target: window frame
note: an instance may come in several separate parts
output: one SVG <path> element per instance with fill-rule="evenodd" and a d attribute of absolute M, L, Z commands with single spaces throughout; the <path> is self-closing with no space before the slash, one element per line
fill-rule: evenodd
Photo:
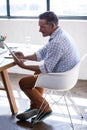
<path fill-rule="evenodd" d="M 10 16 L 10 0 L 6 0 L 7 14 L 7 16 L 0 16 L 0 18 L 13 19 L 38 19 L 38 17 L 34 16 Z M 59 16 L 59 19 L 70 20 L 87 20 L 87 16 Z M 50 11 L 50 0 L 46 0 L 47 5 L 46 9 L 47 7 L 47 11 Z"/>

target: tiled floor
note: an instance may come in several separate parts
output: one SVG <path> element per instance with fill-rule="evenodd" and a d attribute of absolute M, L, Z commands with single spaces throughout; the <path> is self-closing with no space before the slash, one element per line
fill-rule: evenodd
<path fill-rule="evenodd" d="M 30 119 L 25 122 L 20 122 L 16 119 L 15 114 L 13 117 L 11 114 L 8 101 L 6 97 L 6 93 L 4 91 L 0 91 L 0 126 L 0 130 L 6 130 L 4 129 L 11 130 L 87 130 L 87 80 L 85 81 L 79 81 L 76 86 L 76 87 L 72 89 L 72 98 L 78 106 L 79 107 L 81 112 L 82 112 L 84 118 L 82 120 L 75 110 L 72 105 L 70 101 L 68 101 L 67 100 L 70 111 L 70 113 L 72 120 L 72 121 L 74 125 L 74 129 L 72 129 L 68 115 L 65 103 L 63 99 L 63 97 L 58 104 L 57 106 L 56 103 L 52 106 L 53 111 L 52 115 L 47 118 L 42 122 L 39 123 L 32 128 L 31 127 Z M 24 111 L 25 110 L 29 107 L 29 102 L 28 98 L 24 95 L 22 91 L 21 92 L 18 83 L 19 79 L 25 76 L 23 75 L 10 74 L 11 82 L 12 83 L 13 91 L 16 101 L 19 111 L 20 112 Z M 52 98 L 59 99 L 60 99 L 61 93 L 57 92 L 56 93 L 55 95 L 53 92 L 52 97 Z M 51 97 L 49 99 L 48 95 L 46 98 L 47 100 L 51 99 Z M 49 101 L 51 105 L 53 103 Z"/>

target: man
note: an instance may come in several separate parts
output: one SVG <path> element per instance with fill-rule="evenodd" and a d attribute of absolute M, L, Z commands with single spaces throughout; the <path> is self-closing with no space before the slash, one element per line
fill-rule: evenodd
<path fill-rule="evenodd" d="M 39 121 L 40 120 L 49 115 L 53 112 L 52 111 L 47 101 L 43 98 L 44 88 L 39 88 L 38 85 L 35 89 L 34 86 L 34 85 L 37 79 L 39 73 L 44 73 L 55 72 L 55 73 L 59 72 L 63 72 L 68 70 L 74 67 L 79 61 L 79 54 L 77 49 L 72 39 L 58 24 L 58 18 L 54 12 L 45 12 L 39 16 L 39 25 L 40 29 L 39 30 L 42 34 L 44 37 L 49 36 L 50 36 L 48 43 L 42 48 L 33 54 L 32 55 L 24 56 L 25 55 L 21 52 L 16 52 L 15 54 L 20 60 L 20 62 L 14 57 L 15 62 L 21 67 L 25 69 L 31 70 L 35 71 L 35 75 L 28 76 L 21 79 L 19 83 L 21 89 L 27 96 L 31 101 L 30 106 L 30 108 L 26 111 L 17 115 L 17 118 L 21 120 L 25 120 L 30 118 L 37 114 L 37 110 L 40 108 L 41 104 L 43 105 L 42 109 L 40 111 L 44 112 L 43 113 L 43 116 L 39 117 Z M 25 65 L 23 61 L 25 60 L 44 61 L 43 64 L 39 65 Z M 46 109 L 43 109 L 43 108 L 46 104 Z M 43 100 L 44 100 L 44 103 L 42 104 Z"/>

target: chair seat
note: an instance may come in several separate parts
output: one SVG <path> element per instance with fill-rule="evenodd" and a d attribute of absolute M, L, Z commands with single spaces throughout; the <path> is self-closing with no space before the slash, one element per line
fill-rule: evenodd
<path fill-rule="evenodd" d="M 61 91 L 69 90 L 70 89 L 74 87 L 77 82 L 79 74 L 79 70 L 80 64 L 79 62 L 77 65 L 70 70 L 65 72 L 59 73 L 52 73 L 42 74 L 44 73 L 39 74 L 39 75 L 35 84 L 35 88 L 37 85 L 38 87 L 42 87 L 51 89 L 55 89 Z"/>

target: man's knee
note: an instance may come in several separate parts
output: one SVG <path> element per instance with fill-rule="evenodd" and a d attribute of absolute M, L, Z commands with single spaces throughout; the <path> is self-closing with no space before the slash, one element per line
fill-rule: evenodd
<path fill-rule="evenodd" d="M 22 90 L 28 89 L 32 89 L 34 87 L 37 77 L 33 76 L 30 76 L 22 78 L 19 82 L 19 85 Z"/>
<path fill-rule="evenodd" d="M 24 88 L 24 83 L 22 78 L 19 82 L 19 85 L 22 91 Z"/>

